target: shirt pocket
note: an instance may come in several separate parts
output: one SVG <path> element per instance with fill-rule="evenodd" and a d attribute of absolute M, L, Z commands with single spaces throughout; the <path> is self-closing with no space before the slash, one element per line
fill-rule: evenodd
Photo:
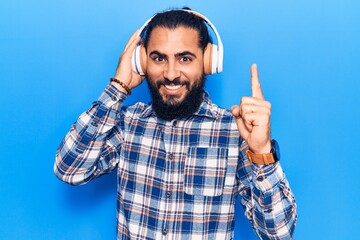
<path fill-rule="evenodd" d="M 185 193 L 192 195 L 214 196 L 218 196 L 222 195 L 226 173 L 228 149 L 224 148 L 211 148 L 195 147 L 191 147 L 188 151 L 187 157 L 185 161 L 184 174 L 184 187 Z"/>

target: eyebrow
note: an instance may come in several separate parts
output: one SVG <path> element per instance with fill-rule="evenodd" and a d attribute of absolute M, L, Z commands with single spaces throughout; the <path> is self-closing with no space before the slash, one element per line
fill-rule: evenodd
<path fill-rule="evenodd" d="M 185 51 L 183 52 L 177 53 L 176 52 L 175 57 L 180 57 L 188 55 L 192 56 L 196 58 L 196 55 L 193 53 L 189 51 Z M 167 55 L 159 52 L 160 51 L 155 50 L 153 51 L 148 55 L 152 56 L 150 55 L 156 55 L 164 58 L 168 56 Z"/>
<path fill-rule="evenodd" d="M 155 50 L 153 51 L 148 55 L 152 56 L 150 55 L 156 55 L 164 58 L 165 56 L 166 58 L 166 54 L 163 54 L 158 51 Z"/>
<path fill-rule="evenodd" d="M 187 51 L 186 51 L 179 53 L 175 54 L 175 57 L 180 57 L 188 55 L 192 56 L 196 58 L 196 55 L 194 53 Z"/>

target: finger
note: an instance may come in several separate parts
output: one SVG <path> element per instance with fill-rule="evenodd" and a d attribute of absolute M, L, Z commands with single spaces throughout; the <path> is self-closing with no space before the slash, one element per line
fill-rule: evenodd
<path fill-rule="evenodd" d="M 248 124 L 249 124 L 254 127 L 263 126 L 268 125 L 270 122 L 270 116 L 265 114 L 257 113 L 245 113 L 247 114 L 242 114 L 241 117 L 247 125 Z"/>
<path fill-rule="evenodd" d="M 237 126 L 240 134 L 244 139 L 247 139 L 249 134 L 252 130 L 252 126 L 250 122 L 245 122 L 243 118 L 242 120 L 241 113 L 241 111 L 240 106 L 235 105 L 231 107 L 231 111 L 233 115 L 236 119 Z"/>
<path fill-rule="evenodd" d="M 234 117 L 238 118 L 239 116 L 240 118 L 241 111 L 240 107 L 236 105 L 235 105 L 231 107 L 231 111 Z"/>
<path fill-rule="evenodd" d="M 252 131 L 252 126 L 246 125 L 243 120 L 244 119 L 238 119 L 236 123 L 237 123 L 237 126 L 240 134 L 243 139 L 247 140 L 249 136 L 249 131 L 248 127 L 250 127 L 251 128 L 250 131 L 251 129 Z"/>
<path fill-rule="evenodd" d="M 265 100 L 261 100 L 253 97 L 242 97 L 241 100 L 240 105 L 246 105 L 244 104 L 252 105 L 261 106 L 269 108 L 271 108 L 271 103 Z"/>
<path fill-rule="evenodd" d="M 264 99 L 264 98 L 260 84 L 258 74 L 257 66 L 256 64 L 252 64 L 251 69 L 251 80 L 252 96 L 259 99 Z"/>
<path fill-rule="evenodd" d="M 271 112 L 269 108 L 261 106 L 251 105 L 245 104 L 247 105 L 242 105 L 240 106 L 241 110 L 241 115 L 243 115 L 249 113 L 257 113 L 264 114 L 270 116 Z"/>
<path fill-rule="evenodd" d="M 232 106 L 231 109 L 233 116 L 237 118 L 237 120 L 236 120 L 239 130 L 239 131 L 250 132 L 252 131 L 254 125 L 253 123 L 256 119 L 256 117 L 255 117 L 257 114 L 250 112 L 245 113 L 241 111 L 241 107 L 234 105 L 236 106 Z"/>
<path fill-rule="evenodd" d="M 248 132 L 252 132 L 254 126 L 253 122 L 254 120 L 248 116 L 252 114 L 250 112 L 249 114 L 245 114 L 241 116 L 241 119 L 244 125 L 244 126 Z"/>
<path fill-rule="evenodd" d="M 136 30 L 132 35 L 128 41 L 124 49 L 124 53 L 130 46 L 134 45 L 135 42 L 135 46 L 139 43 L 140 39 L 140 35 L 139 37 L 138 34 L 139 30 Z"/>

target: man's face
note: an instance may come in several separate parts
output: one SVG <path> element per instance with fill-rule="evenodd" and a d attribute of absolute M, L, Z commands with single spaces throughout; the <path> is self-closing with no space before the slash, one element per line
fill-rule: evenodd
<path fill-rule="evenodd" d="M 171 104 L 181 103 L 190 90 L 197 82 L 201 77 L 203 73 L 203 50 L 198 46 L 199 40 L 198 32 L 195 29 L 183 27 L 178 27 L 174 29 L 170 29 L 161 27 L 156 27 L 152 32 L 148 43 L 147 52 L 148 57 L 147 62 L 147 74 L 153 84 L 157 85 L 160 94 L 164 102 Z"/>
<path fill-rule="evenodd" d="M 194 112 L 201 102 L 204 82 L 203 67 L 203 50 L 198 46 L 199 40 L 198 32 L 192 28 L 182 27 L 178 27 L 174 29 L 170 29 L 161 27 L 157 27 L 152 31 L 147 48 L 147 79 L 153 99 L 153 105 L 158 105 L 156 101 L 160 101 L 162 105 L 167 106 L 166 111 L 179 111 L 178 107 L 184 104 L 184 101 L 191 101 L 187 104 L 197 104 L 189 115 Z M 196 97 L 199 99 L 189 99 L 190 94 L 192 98 Z M 158 113 L 159 110 L 153 109 Z"/>

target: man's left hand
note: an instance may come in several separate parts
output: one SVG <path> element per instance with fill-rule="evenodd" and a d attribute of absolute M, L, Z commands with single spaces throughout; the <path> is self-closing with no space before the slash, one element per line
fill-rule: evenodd
<path fill-rule="evenodd" d="M 236 121 L 239 132 L 243 139 L 247 142 L 249 146 L 251 151 L 257 154 L 269 153 L 271 149 L 270 130 L 270 124 L 271 106 L 270 102 L 264 100 L 264 98 L 258 77 L 258 73 L 256 64 L 251 65 L 251 79 L 252 97 L 242 97 L 241 102 L 239 106 L 236 105 L 231 107 L 231 110 L 234 117 L 236 117 Z"/>

